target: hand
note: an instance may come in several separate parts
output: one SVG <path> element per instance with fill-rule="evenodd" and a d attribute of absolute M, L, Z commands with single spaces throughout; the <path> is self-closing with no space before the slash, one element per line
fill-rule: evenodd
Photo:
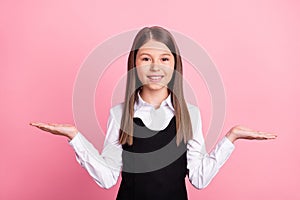
<path fill-rule="evenodd" d="M 274 139 L 278 136 L 276 134 L 268 132 L 264 132 L 255 130 L 242 126 L 238 125 L 230 129 L 230 130 L 226 135 L 227 138 L 232 142 L 233 142 L 238 139 L 259 140 L 263 140 Z"/>
<path fill-rule="evenodd" d="M 68 137 L 70 140 L 74 138 L 74 137 L 78 132 L 77 128 L 72 125 L 66 124 L 61 124 L 47 123 L 35 122 L 31 122 L 30 125 L 34 126 L 40 129 L 51 133 L 55 135 L 60 135 Z"/>

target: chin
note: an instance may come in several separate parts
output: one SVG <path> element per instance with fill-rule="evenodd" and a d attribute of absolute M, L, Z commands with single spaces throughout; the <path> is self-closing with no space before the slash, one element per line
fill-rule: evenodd
<path fill-rule="evenodd" d="M 156 84 L 149 84 L 142 86 L 150 90 L 156 91 L 168 88 L 164 85 Z"/>

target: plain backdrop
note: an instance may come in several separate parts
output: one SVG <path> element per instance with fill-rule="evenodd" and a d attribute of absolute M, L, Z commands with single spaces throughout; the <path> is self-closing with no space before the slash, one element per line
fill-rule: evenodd
<path fill-rule="evenodd" d="M 108 190 L 100 188 L 75 160 L 75 155 L 66 138 L 54 136 L 30 126 L 28 122 L 35 121 L 65 123 L 73 124 L 72 101 L 73 86 L 78 72 L 83 61 L 96 46 L 112 36 L 129 30 L 156 25 L 179 32 L 191 38 L 205 49 L 216 65 L 223 81 L 226 94 L 226 118 L 220 138 L 234 125 L 240 124 L 259 130 L 278 133 L 278 139 L 270 141 L 237 141 L 235 151 L 208 187 L 202 190 L 197 190 L 186 180 L 189 198 L 210 200 L 223 199 L 239 200 L 266 199 L 279 200 L 286 199 L 293 200 L 300 199 L 299 189 L 300 169 L 299 119 L 300 85 L 298 79 L 300 62 L 299 58 L 300 46 L 300 2 L 295 0 L 284 0 L 173 1 L 139 1 L 135 0 L 123 1 L 72 1 L 68 0 L 30 1 L 15 1 L 1 0 L 0 5 L 0 89 L 1 133 L 0 146 L 0 200 L 24 200 L 41 199 L 46 200 L 115 199 L 119 184 Z M 99 122 L 104 130 L 114 90 L 112 83 L 116 83 L 119 77 L 126 72 L 126 55 L 114 62 L 99 82 L 95 97 L 95 108 Z M 200 76 L 193 76 L 192 67 L 185 61 L 185 77 L 196 90 L 203 121 L 203 131 L 205 135 L 209 126 L 211 114 L 210 96 Z"/>

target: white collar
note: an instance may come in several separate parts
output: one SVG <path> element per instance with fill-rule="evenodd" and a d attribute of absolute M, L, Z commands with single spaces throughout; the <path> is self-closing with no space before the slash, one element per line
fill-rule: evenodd
<path fill-rule="evenodd" d="M 138 94 L 138 100 L 136 103 L 135 101 L 134 108 L 135 111 L 140 109 L 141 107 L 145 106 L 149 106 L 153 107 L 154 106 L 148 103 L 143 100 L 139 93 Z M 167 98 L 164 100 L 162 102 L 160 106 L 160 107 L 164 106 L 168 106 L 172 111 L 176 111 L 175 110 L 172 104 L 171 99 L 171 94 L 169 94 Z"/>

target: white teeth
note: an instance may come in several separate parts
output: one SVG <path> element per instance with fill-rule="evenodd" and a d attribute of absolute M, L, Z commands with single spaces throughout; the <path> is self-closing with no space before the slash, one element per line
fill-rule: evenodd
<path fill-rule="evenodd" d="M 148 76 L 149 79 L 154 80 L 158 80 L 162 79 L 163 76 Z"/>
<path fill-rule="evenodd" d="M 158 80 L 162 78 L 161 76 L 154 76 L 156 77 L 152 76 L 154 77 L 149 77 L 149 79 L 154 80 Z"/>

